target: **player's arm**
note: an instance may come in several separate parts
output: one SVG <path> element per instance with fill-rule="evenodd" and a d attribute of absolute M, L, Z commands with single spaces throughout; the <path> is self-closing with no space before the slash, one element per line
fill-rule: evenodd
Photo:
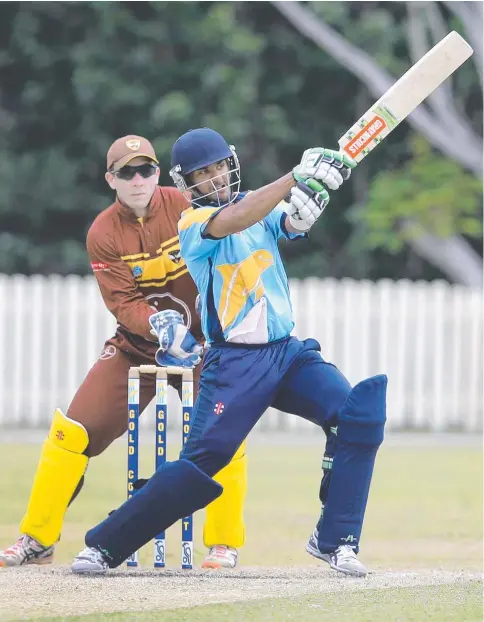
<path fill-rule="evenodd" d="M 210 219 L 205 228 L 203 235 L 218 239 L 242 231 L 263 219 L 290 193 L 297 183 L 307 181 L 311 178 L 320 181 L 333 190 L 339 188 L 343 181 L 349 178 L 351 170 L 356 164 L 347 156 L 336 151 L 322 148 L 312 148 L 304 151 L 300 164 L 290 173 L 272 183 L 246 195 L 241 201 L 220 210 Z M 291 221 L 289 225 L 295 228 L 295 232 L 301 231 L 294 227 L 295 223 Z M 308 230 L 311 224 L 304 230 Z"/>
<path fill-rule="evenodd" d="M 290 240 L 300 239 L 306 237 L 309 230 L 323 212 L 329 201 L 329 195 L 325 188 L 313 179 L 305 183 L 299 182 L 291 190 L 291 194 L 287 199 L 280 202 L 263 221 L 272 232 L 276 240 L 283 238 Z"/>
<path fill-rule="evenodd" d="M 259 189 L 249 193 L 240 201 L 218 211 L 207 224 L 204 230 L 204 237 L 221 238 L 242 231 L 265 218 L 283 198 L 289 194 L 292 188 L 296 185 L 296 181 L 291 172 L 283 177 Z"/>
<path fill-rule="evenodd" d="M 154 339 L 149 321 L 149 317 L 156 312 L 148 303 L 140 291 L 136 282 L 128 266 L 120 257 L 113 238 L 104 232 L 97 229 L 95 225 L 89 230 L 87 237 L 87 249 L 93 271 L 96 278 L 104 301 L 108 309 L 120 324 L 130 331 L 154 342 Z"/>
<path fill-rule="evenodd" d="M 323 148 L 312 148 L 305 151 L 300 164 L 292 171 L 298 183 L 291 190 L 288 213 L 285 223 L 286 230 L 290 233 L 306 233 L 321 215 L 329 202 L 329 195 L 325 186 L 332 190 L 338 189 L 351 175 L 351 170 L 357 165 L 350 157 L 343 153 Z"/>

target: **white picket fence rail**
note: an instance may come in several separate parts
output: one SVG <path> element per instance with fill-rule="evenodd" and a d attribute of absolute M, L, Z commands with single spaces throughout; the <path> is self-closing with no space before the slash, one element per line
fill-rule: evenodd
<path fill-rule="evenodd" d="M 377 282 L 310 278 L 303 281 L 290 281 L 296 324 L 295 334 L 300 338 L 315 337 L 321 344 L 324 358 L 337 364 L 353 384 L 371 375 L 385 372 L 389 377 L 387 412 L 387 429 L 458 430 L 477 432 L 482 429 L 483 387 L 482 292 L 438 281 L 433 283 L 384 280 Z M 0 275 L 0 427 L 21 428 L 47 428 L 55 406 L 65 409 L 88 370 L 97 358 L 105 340 L 113 334 L 115 320 L 105 308 L 93 277 Z M 314 428 L 303 420 L 270 410 L 257 426 L 260 431 L 308 430 Z M 151 426 L 150 415 L 145 413 L 142 428 Z"/>

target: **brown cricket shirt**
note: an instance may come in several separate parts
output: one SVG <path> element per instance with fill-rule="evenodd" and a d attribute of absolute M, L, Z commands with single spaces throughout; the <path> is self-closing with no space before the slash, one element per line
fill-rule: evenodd
<path fill-rule="evenodd" d="M 153 363 L 158 341 L 150 332 L 149 316 L 157 311 L 168 309 L 179 311 L 183 316 L 187 326 L 196 339 L 203 340 L 200 321 L 195 311 L 196 287 L 180 254 L 177 224 L 182 212 L 190 206 L 178 189 L 167 187 L 157 187 L 150 203 L 149 215 L 145 218 L 137 218 L 132 211 L 117 201 L 97 216 L 87 233 L 87 249 L 93 270 L 107 308 L 117 318 L 118 325 L 115 336 L 107 341 L 127 353 L 140 355 Z"/>

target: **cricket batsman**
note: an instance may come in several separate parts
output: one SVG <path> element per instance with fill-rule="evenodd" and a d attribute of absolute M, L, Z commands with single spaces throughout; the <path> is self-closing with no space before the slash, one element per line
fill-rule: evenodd
<path fill-rule="evenodd" d="M 277 245 L 279 239 L 304 239 L 329 203 L 327 188 L 335 191 L 349 176 L 355 163 L 342 153 L 318 148 L 306 150 L 299 165 L 283 177 L 253 192 L 240 192 L 240 169 L 235 149 L 218 133 L 205 127 L 185 133 L 173 145 L 171 175 L 179 189 L 191 194 L 191 207 L 184 212 L 178 224 L 182 256 L 200 292 L 203 334 L 210 346 L 204 359 L 191 433 L 179 460 L 162 465 L 139 492 L 86 534 L 86 547 L 72 563 L 73 573 L 90 572 L 119 566 L 131 554 L 179 519 L 218 499 L 224 488 L 213 477 L 232 460 L 255 424 L 270 406 L 307 419 L 322 428 L 327 435 L 323 479 L 318 493 L 324 510 L 308 543 L 307 551 L 340 573 L 364 577 L 368 571 L 358 557 L 361 532 L 377 450 L 383 440 L 386 417 L 386 375 L 371 376 L 353 387 L 336 367 L 322 358 L 319 343 L 313 339 L 302 341 L 290 335 L 294 325 L 287 279 Z"/>
<path fill-rule="evenodd" d="M 112 442 L 126 431 L 128 422 L 127 399 L 128 372 L 131 365 L 154 364 L 194 367 L 195 389 L 200 375 L 203 337 L 200 320 L 195 308 L 197 289 L 180 254 L 177 223 L 188 202 L 176 188 L 158 186 L 159 174 L 158 160 L 152 145 L 146 138 L 130 135 L 115 140 L 107 154 L 106 182 L 116 194 L 116 201 L 96 217 L 87 235 L 87 248 L 92 267 L 106 305 L 119 322 L 115 335 L 107 341 L 98 359 L 79 388 L 66 413 L 56 408 L 48 437 L 43 445 L 26 513 L 20 525 L 21 536 L 15 544 L 0 552 L 0 566 L 20 566 L 30 564 L 48 564 L 53 561 L 55 545 L 59 540 L 66 510 L 81 489 L 89 459 L 102 453 Z M 210 568 L 234 568 L 237 562 L 237 550 L 244 542 L 243 508 L 247 485 L 245 443 L 242 443 L 228 466 L 218 473 L 217 480 L 226 492 L 207 508 L 203 541 L 210 551 L 201 566 Z M 141 375 L 140 413 L 156 394 L 154 376 Z M 170 383 L 181 393 L 181 378 L 170 376 Z"/>

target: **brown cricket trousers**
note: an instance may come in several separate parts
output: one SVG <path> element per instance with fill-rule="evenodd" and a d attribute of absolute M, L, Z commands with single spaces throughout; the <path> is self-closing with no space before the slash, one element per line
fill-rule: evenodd
<path fill-rule="evenodd" d="M 127 392 L 129 367 L 146 364 L 146 359 L 127 354 L 111 345 L 109 350 L 105 349 L 102 355 L 93 366 L 76 393 L 67 411 L 67 416 L 72 419 L 81 423 L 87 431 L 89 439 L 89 444 L 85 453 L 90 458 L 101 454 L 113 441 L 121 436 L 126 432 L 128 424 Z M 155 395 L 155 374 L 140 374 L 140 415 Z M 169 384 L 181 394 L 181 376 L 169 376 Z M 194 399 L 196 399 L 201 364 L 194 369 Z M 113 352 L 112 356 L 106 357 L 104 352 Z"/>

